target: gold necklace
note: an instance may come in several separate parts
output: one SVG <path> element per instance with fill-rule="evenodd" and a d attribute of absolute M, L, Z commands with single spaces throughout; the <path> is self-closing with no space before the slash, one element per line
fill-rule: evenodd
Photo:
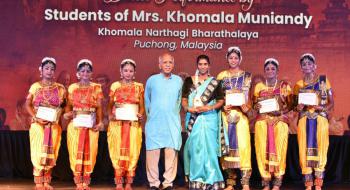
<path fill-rule="evenodd" d="M 43 87 L 52 86 L 53 85 L 53 81 L 44 82 L 43 80 L 41 81 L 40 82 L 41 86 Z"/>
<path fill-rule="evenodd" d="M 133 84 L 133 81 L 131 80 L 128 82 L 127 82 L 123 80 L 121 82 L 122 85 L 129 86 Z"/>
<path fill-rule="evenodd" d="M 273 87 L 272 91 L 273 93 L 277 85 L 278 80 L 276 79 L 275 78 L 275 83 Z M 267 80 L 265 80 L 265 85 L 268 89 L 271 88 L 269 85 Z"/>
<path fill-rule="evenodd" d="M 52 84 L 49 86 L 43 86 L 42 89 L 41 93 L 43 98 L 43 102 L 40 104 L 47 105 L 45 106 L 50 105 L 51 99 L 52 101 L 54 97 L 55 99 L 55 94 L 53 93 L 54 87 Z"/>
<path fill-rule="evenodd" d="M 315 75 L 311 75 L 311 77 L 304 77 L 304 82 L 307 84 L 313 84 L 317 78 L 317 76 Z"/>
<path fill-rule="evenodd" d="M 90 89 L 89 86 L 90 88 L 90 83 L 88 84 L 82 84 L 85 86 L 81 86 L 81 84 L 79 84 L 80 92 L 78 92 L 79 96 L 78 94 L 78 100 L 83 104 L 89 103 L 88 102 L 88 101 Z"/>
<path fill-rule="evenodd" d="M 231 90 L 236 89 L 237 89 L 237 87 L 240 74 L 241 76 L 242 71 L 240 69 L 237 73 L 236 72 L 234 76 L 231 76 L 231 72 L 229 69 L 228 74 L 229 72 L 229 76 L 228 79 L 229 77 L 229 82 L 231 89 Z M 236 78 L 235 85 L 233 86 L 232 84 L 231 77 L 234 78 L 232 77 Z M 244 83 L 244 79 L 243 77 L 243 81 Z"/>

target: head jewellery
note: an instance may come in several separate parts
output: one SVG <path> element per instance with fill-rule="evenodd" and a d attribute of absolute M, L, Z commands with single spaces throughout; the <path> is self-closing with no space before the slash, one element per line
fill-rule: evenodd
<path fill-rule="evenodd" d="M 91 61 L 88 59 L 82 59 L 78 62 L 77 67 L 78 70 L 80 66 L 80 65 L 85 63 L 91 66 L 89 67 L 92 67 L 93 66 Z"/>
<path fill-rule="evenodd" d="M 232 46 L 228 48 L 227 52 L 230 52 L 234 50 L 239 52 L 240 54 L 241 52 L 241 51 L 239 47 L 237 46 Z"/>
<path fill-rule="evenodd" d="M 44 57 L 41 62 L 41 64 L 42 64 L 48 61 L 54 63 L 52 64 L 56 64 L 56 60 L 54 58 L 50 57 Z"/>
<path fill-rule="evenodd" d="M 239 56 L 241 62 L 242 60 L 242 54 L 240 48 L 237 46 L 232 46 L 228 48 L 226 56 L 226 59 L 228 59 L 229 55 L 234 52 Z"/>
<path fill-rule="evenodd" d="M 130 59 L 125 59 L 121 61 L 121 67 L 126 64 L 129 63 L 133 65 L 135 68 L 136 66 L 136 62 L 134 60 Z"/>
<path fill-rule="evenodd" d="M 274 64 L 276 67 L 279 67 L 279 63 L 278 60 L 277 60 L 274 58 L 269 58 L 267 59 L 266 59 L 264 63 L 264 67 L 265 67 L 270 63 Z"/>
<path fill-rule="evenodd" d="M 310 53 L 306 53 L 302 55 L 300 59 L 300 62 L 302 62 L 302 60 L 306 59 L 304 58 L 309 58 L 311 61 L 315 63 L 316 60 L 314 55 Z"/>

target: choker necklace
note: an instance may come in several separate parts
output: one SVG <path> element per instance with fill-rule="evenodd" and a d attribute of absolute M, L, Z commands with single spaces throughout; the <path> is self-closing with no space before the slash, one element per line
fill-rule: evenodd
<path fill-rule="evenodd" d="M 304 81 L 306 84 L 310 84 L 314 83 L 315 79 L 315 76 L 313 75 L 310 77 L 304 77 Z"/>
<path fill-rule="evenodd" d="M 53 81 L 46 81 L 48 82 L 41 81 L 41 85 L 45 87 L 46 86 L 51 86 L 53 83 Z"/>
<path fill-rule="evenodd" d="M 128 81 L 121 80 L 123 81 L 120 82 L 124 85 L 130 85 L 134 82 L 132 80 Z"/>
<path fill-rule="evenodd" d="M 229 85 L 230 83 L 231 90 L 236 89 L 237 89 L 237 88 L 239 77 L 240 76 L 242 72 L 239 70 L 237 73 L 236 72 L 234 76 L 231 76 L 231 72 L 230 69 L 228 73 L 229 73 L 228 79 L 229 77 Z M 236 78 L 235 84 L 233 87 L 232 83 L 231 78 L 232 77 Z M 245 76 L 243 76 L 243 78 L 242 82 L 244 82 L 245 78 Z M 242 85 L 243 87 L 243 84 Z"/>
<path fill-rule="evenodd" d="M 81 87 L 86 87 L 90 85 L 90 81 L 85 83 L 86 82 L 81 82 L 80 80 L 79 85 Z"/>

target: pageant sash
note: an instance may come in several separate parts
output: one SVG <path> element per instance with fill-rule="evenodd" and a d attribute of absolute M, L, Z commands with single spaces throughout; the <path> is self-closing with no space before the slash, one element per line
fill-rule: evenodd
<path fill-rule="evenodd" d="M 200 99 L 203 105 L 206 105 L 209 101 L 213 94 L 213 93 L 218 85 L 219 84 L 217 80 L 213 78 L 212 78 L 208 84 L 206 88 L 200 97 Z M 191 114 L 188 123 L 188 127 L 187 129 L 189 133 L 191 132 L 194 124 L 199 114 Z"/>

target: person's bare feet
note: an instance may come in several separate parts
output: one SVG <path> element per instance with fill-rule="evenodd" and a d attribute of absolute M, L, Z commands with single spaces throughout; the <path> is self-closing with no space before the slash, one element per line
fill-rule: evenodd
<path fill-rule="evenodd" d="M 279 186 L 273 186 L 272 190 L 280 190 Z"/>
<path fill-rule="evenodd" d="M 48 183 L 44 183 L 44 189 L 47 190 L 53 190 L 53 187 Z"/>
<path fill-rule="evenodd" d="M 42 183 L 39 183 L 35 184 L 35 190 L 44 190 L 44 185 Z"/>
<path fill-rule="evenodd" d="M 124 190 L 123 185 L 124 184 L 117 184 L 116 186 L 116 190 Z"/>
<path fill-rule="evenodd" d="M 224 190 L 234 190 L 234 187 L 232 185 L 228 185 Z"/>
<path fill-rule="evenodd" d="M 83 184 L 83 189 L 86 190 L 90 190 L 91 189 L 88 184 L 84 183 Z"/>
<path fill-rule="evenodd" d="M 265 190 L 270 190 L 270 187 L 268 186 L 266 186 L 262 189 Z"/>
<path fill-rule="evenodd" d="M 127 190 L 133 190 L 131 185 L 132 184 L 128 183 L 126 184 L 124 189 Z"/>
<path fill-rule="evenodd" d="M 250 190 L 250 189 L 249 185 L 243 185 L 243 190 Z"/>
<path fill-rule="evenodd" d="M 76 190 L 84 190 L 83 185 L 81 182 L 80 184 L 76 184 Z"/>

